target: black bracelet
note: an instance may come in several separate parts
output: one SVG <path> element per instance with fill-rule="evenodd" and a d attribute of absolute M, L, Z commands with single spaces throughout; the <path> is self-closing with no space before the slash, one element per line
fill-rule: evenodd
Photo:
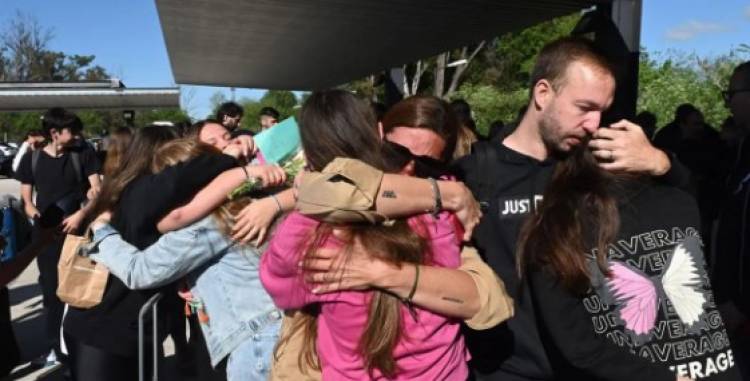
<path fill-rule="evenodd" d="M 241 168 L 245 174 L 246 175 L 246 179 L 250 179 L 250 177 L 246 167 L 245 166 L 241 166 Z"/>
<path fill-rule="evenodd" d="M 418 284 L 420 272 L 420 268 L 419 264 L 415 264 L 415 276 L 414 281 L 412 285 L 412 287 L 407 297 L 401 300 L 403 301 L 403 302 L 407 304 L 411 304 L 414 296 L 416 292 Z"/>

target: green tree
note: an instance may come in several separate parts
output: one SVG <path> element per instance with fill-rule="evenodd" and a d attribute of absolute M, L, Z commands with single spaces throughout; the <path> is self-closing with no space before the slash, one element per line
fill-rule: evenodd
<path fill-rule="evenodd" d="M 485 134 L 488 130 L 490 124 L 495 121 L 509 122 L 515 120 L 519 109 L 528 102 L 528 89 L 529 73 L 537 54 L 545 44 L 558 38 L 569 35 L 580 19 L 580 14 L 576 13 L 544 22 L 519 31 L 505 34 L 485 43 L 453 50 L 442 54 L 406 65 L 408 94 L 424 93 L 452 99 L 463 98 L 471 104 L 476 117 L 479 130 Z M 382 94 L 382 82 L 374 75 L 343 85 L 345 89 L 351 90 L 367 98 L 376 97 Z M 469 64 L 461 65 L 454 68 L 446 68 L 447 62 L 456 59 L 467 59 Z"/>
<path fill-rule="evenodd" d="M 726 88 L 728 80 L 734 67 L 747 58 L 748 54 L 740 50 L 734 50 L 727 54 L 713 57 L 702 58 L 695 55 L 686 55 L 672 52 L 664 55 L 664 60 L 657 60 L 650 54 L 645 51 L 641 54 L 641 58 L 639 70 L 639 94 L 637 107 L 639 111 L 650 111 L 657 116 L 659 127 L 672 121 L 676 107 L 683 103 L 691 103 L 703 112 L 707 123 L 717 129 L 729 114 L 721 97 L 721 91 Z"/>
<path fill-rule="evenodd" d="M 478 63 L 471 68 L 466 81 L 472 83 L 480 83 L 494 86 L 500 89 L 514 91 L 521 87 L 527 87 L 530 73 L 536 56 L 544 45 L 559 38 L 569 35 L 580 19 L 580 13 L 573 14 L 552 19 L 529 27 L 520 31 L 507 33 L 494 40 L 489 48 L 484 51 L 478 58 Z"/>
<path fill-rule="evenodd" d="M 48 28 L 44 28 L 33 16 L 17 12 L 15 16 L 3 30 L 0 40 L 0 52 L 4 58 L 0 62 L 0 79 L 7 81 L 66 81 L 107 79 L 108 76 L 105 69 L 93 63 L 95 56 L 91 55 L 67 55 L 62 52 L 49 50 L 48 45 L 53 36 L 53 31 Z"/>
<path fill-rule="evenodd" d="M 508 123 L 515 120 L 519 110 L 528 103 L 528 90 L 522 87 L 512 91 L 503 91 L 494 86 L 482 84 L 477 85 L 469 84 L 464 84 L 455 95 L 456 98 L 461 98 L 465 100 L 471 105 L 477 127 L 481 134 L 487 135 L 490 125 L 496 121 L 500 121 L 504 123 Z"/>

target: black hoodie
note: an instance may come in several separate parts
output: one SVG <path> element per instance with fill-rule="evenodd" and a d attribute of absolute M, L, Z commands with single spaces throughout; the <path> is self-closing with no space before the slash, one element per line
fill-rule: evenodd
<path fill-rule="evenodd" d="M 608 247 L 608 273 L 606 277 L 593 260 L 589 262 L 592 288 L 584 295 L 569 292 L 557 279 L 556 272 L 548 267 L 534 269 L 528 273 L 528 282 L 543 341 L 557 378 L 567 380 L 627 380 L 672 381 L 677 374 L 695 379 L 718 381 L 736 381 L 740 379 L 724 325 L 713 299 L 699 236 L 700 219 L 696 202 L 686 193 L 671 187 L 655 185 L 638 181 L 625 181 L 615 188 L 619 206 L 620 225 L 616 240 Z M 588 257 L 592 260 L 596 254 L 593 249 Z"/>
<path fill-rule="evenodd" d="M 514 317 L 497 327 L 483 331 L 465 330 L 466 341 L 472 356 L 471 366 L 476 374 L 487 380 L 506 380 L 509 374 L 517 375 L 521 379 L 532 379 L 546 380 L 555 379 L 536 326 L 534 311 L 531 305 L 528 287 L 521 288 L 516 269 L 516 242 L 523 221 L 536 207 L 541 200 L 543 192 L 553 173 L 555 161 L 551 159 L 540 161 L 512 150 L 501 144 L 499 139 L 483 144 L 477 144 L 474 151 L 487 150 L 467 156 L 456 163 L 456 173 L 472 191 L 481 203 L 484 216 L 474 232 L 474 242 L 481 255 L 504 282 L 516 305 Z"/>
<path fill-rule="evenodd" d="M 483 380 L 555 380 L 553 371 L 536 327 L 536 317 L 532 305 L 528 287 L 521 288 L 516 268 L 516 244 L 523 221 L 536 208 L 553 173 L 555 165 L 554 158 L 541 161 L 512 150 L 501 143 L 505 136 L 500 136 L 495 140 L 477 143 L 472 154 L 461 159 L 455 164 L 455 172 L 471 190 L 481 203 L 484 216 L 474 232 L 474 243 L 484 259 L 505 283 L 516 304 L 514 317 L 495 328 L 483 331 L 465 330 L 466 343 L 472 355 L 471 366 L 476 377 Z M 672 169 L 658 181 L 678 186 L 686 185 L 690 176 L 678 162 L 672 159 Z"/>

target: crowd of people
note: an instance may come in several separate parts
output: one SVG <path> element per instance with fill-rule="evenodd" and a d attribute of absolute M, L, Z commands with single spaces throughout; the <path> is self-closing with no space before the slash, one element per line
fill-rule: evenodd
<path fill-rule="evenodd" d="M 293 173 L 265 160 L 250 132 L 241 128 L 243 108 L 231 102 L 220 106 L 215 119 L 202 120 L 183 130 L 157 125 L 112 131 L 103 164 L 80 139 L 82 125 L 74 113 L 56 107 L 44 114 L 41 132 L 30 133 L 16 172 L 27 217 L 34 220 L 33 240 L 13 263 L 0 265 L 0 284 L 5 285 L 36 256 L 47 322 L 45 336 L 51 351 L 44 362 L 63 361 L 74 381 L 138 379 L 138 312 L 155 293 L 164 294 L 156 333 L 147 332 L 146 340 L 174 339 L 180 378 L 243 380 L 741 380 L 750 376 L 750 326 L 747 289 L 750 150 L 744 143 L 750 124 L 750 62 L 737 66 L 724 95 L 734 131 L 727 139 L 706 125 L 699 110 L 688 104 L 678 107 L 674 121 L 653 134 L 654 119 L 643 113 L 635 120 L 604 121 L 603 116 L 614 100 L 616 81 L 611 63 L 586 39 L 562 38 L 543 47 L 530 74 L 529 102 L 513 124 L 494 126 L 490 138 L 479 135 L 468 103 L 416 95 L 389 106 L 373 105 L 344 90 L 313 91 L 298 114 L 300 143 L 306 165 L 303 172 Z M 93 232 L 87 255 L 110 271 L 102 302 L 89 309 L 66 307 L 57 296 L 57 263 L 65 234 L 81 234 Z M 261 130 L 271 128 L 281 119 L 278 111 L 266 107 L 260 117 Z M 239 198 L 226 196 L 250 178 L 260 185 Z"/>

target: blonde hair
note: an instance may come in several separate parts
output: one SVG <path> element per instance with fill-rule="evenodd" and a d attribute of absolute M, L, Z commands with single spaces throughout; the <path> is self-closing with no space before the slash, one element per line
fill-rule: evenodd
<path fill-rule="evenodd" d="M 453 153 L 453 158 L 454 160 L 467 155 L 471 153 L 471 147 L 478 139 L 474 132 L 465 125 L 461 125 L 459 129 L 455 149 Z"/>
<path fill-rule="evenodd" d="M 186 138 L 182 138 L 167 142 L 162 146 L 156 150 L 151 164 L 151 168 L 154 173 L 157 173 L 168 167 L 187 161 L 203 154 L 218 154 L 221 152 L 213 147 L 193 139 Z"/>

